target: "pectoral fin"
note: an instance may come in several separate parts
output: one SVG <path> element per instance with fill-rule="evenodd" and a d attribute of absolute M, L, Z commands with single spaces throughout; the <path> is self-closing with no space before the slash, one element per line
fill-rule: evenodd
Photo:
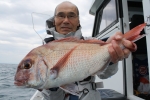
<path fill-rule="evenodd" d="M 56 70 L 52 70 L 51 68 L 50 73 L 50 79 L 55 79 L 57 77 L 58 71 Z"/>
<path fill-rule="evenodd" d="M 63 68 L 67 62 L 71 54 L 75 49 L 78 45 L 74 47 L 69 51 L 67 52 L 69 53 L 67 53 L 61 58 L 60 59 L 54 66 L 54 67 L 50 69 L 50 76 L 51 74 L 50 78 L 53 79 L 57 78 L 57 76 L 61 68 Z"/>

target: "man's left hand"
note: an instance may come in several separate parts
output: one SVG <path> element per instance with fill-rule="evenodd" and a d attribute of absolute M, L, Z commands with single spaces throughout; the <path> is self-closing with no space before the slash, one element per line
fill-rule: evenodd
<path fill-rule="evenodd" d="M 108 49 L 111 57 L 111 62 L 116 63 L 119 61 L 125 59 L 123 58 L 128 58 L 129 54 L 132 52 L 136 51 L 137 49 L 137 48 L 136 44 L 131 41 L 127 40 L 123 38 L 123 34 L 121 32 L 117 32 L 116 34 L 111 37 L 105 42 L 113 44 L 111 45 L 110 45 Z M 124 47 L 124 49 L 121 48 L 121 43 Z"/>

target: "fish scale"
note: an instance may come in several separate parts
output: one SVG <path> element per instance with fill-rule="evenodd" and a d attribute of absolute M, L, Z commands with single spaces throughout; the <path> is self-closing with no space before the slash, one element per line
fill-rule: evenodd
<path fill-rule="evenodd" d="M 110 57 L 110 56 L 107 49 L 106 48 L 108 47 L 100 47 L 100 45 L 98 44 L 91 44 L 93 46 L 88 46 L 89 44 L 84 43 L 84 44 L 79 46 L 79 47 L 75 49 L 71 55 L 70 59 L 67 61 L 67 65 L 61 69 L 59 73 L 57 78 L 53 80 L 49 81 L 49 84 L 54 84 L 56 87 L 56 83 L 59 87 L 62 84 L 67 84 L 65 83 L 70 83 L 74 82 L 74 80 L 80 81 L 81 80 L 85 77 L 89 77 L 88 76 L 95 73 L 95 71 L 102 69 L 101 68 L 97 66 L 102 65 L 102 67 L 103 67 Z M 95 48 L 95 51 L 94 49 L 90 50 L 91 47 Z M 88 50 L 85 50 L 83 49 L 85 49 L 84 47 L 88 47 L 86 48 Z M 58 52 L 56 53 L 59 55 L 61 55 Z M 79 50 L 84 50 L 84 51 L 82 52 Z M 74 64 L 76 64 L 75 68 L 74 66 L 73 68 Z M 91 70 L 84 70 L 86 69 L 90 69 Z M 93 72 L 91 69 L 94 69 Z M 78 75 L 81 75 L 79 78 Z M 57 83 L 61 83 L 61 84 L 59 84 Z M 101 52 L 103 53 L 98 53 Z M 92 67 L 95 66 L 97 67 Z M 51 86 L 46 86 L 49 87 Z M 83 56 L 84 55 L 86 56 Z M 104 59 L 101 59 L 102 58 Z M 95 60 L 96 59 L 98 60 Z M 83 74 L 80 74 L 81 73 Z"/>

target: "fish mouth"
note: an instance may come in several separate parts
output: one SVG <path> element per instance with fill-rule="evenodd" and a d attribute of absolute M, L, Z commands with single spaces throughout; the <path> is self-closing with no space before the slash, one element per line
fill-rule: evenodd
<path fill-rule="evenodd" d="M 29 85 L 25 82 L 17 81 L 16 81 L 13 83 L 17 86 L 25 88 L 30 88 L 35 86 Z"/>
<path fill-rule="evenodd" d="M 23 80 L 22 81 L 20 80 L 15 80 L 14 83 L 16 86 L 26 86 L 27 85 L 27 81 Z"/>
<path fill-rule="evenodd" d="M 24 82 L 16 81 L 13 83 L 17 86 L 24 86 L 26 84 Z"/>

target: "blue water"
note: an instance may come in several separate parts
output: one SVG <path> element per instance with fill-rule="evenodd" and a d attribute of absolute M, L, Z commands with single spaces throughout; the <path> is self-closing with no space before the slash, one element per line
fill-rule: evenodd
<path fill-rule="evenodd" d="M 0 100 L 30 100 L 30 99 L 35 92 L 36 91 L 35 89 L 27 88 L 20 88 L 15 86 L 14 83 L 14 78 L 17 66 L 17 64 L 1 64 L 0 62 Z"/>

